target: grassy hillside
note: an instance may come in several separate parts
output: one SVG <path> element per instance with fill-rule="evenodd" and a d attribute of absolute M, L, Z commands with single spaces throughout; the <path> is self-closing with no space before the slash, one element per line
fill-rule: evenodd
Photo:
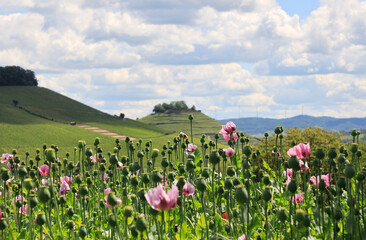
<path fill-rule="evenodd" d="M 189 114 L 192 114 L 194 116 L 193 123 L 193 134 L 200 137 L 202 134 L 211 135 L 218 133 L 221 128 L 222 124 L 204 114 L 200 112 L 192 111 L 182 111 L 182 112 L 166 114 L 165 113 L 157 114 L 152 114 L 140 119 L 139 121 L 153 126 L 157 126 L 162 129 L 167 133 L 171 134 L 174 133 L 179 134 L 181 130 L 190 136 L 190 122 L 188 119 Z"/>
<path fill-rule="evenodd" d="M 24 86 L 13 86 L 9 87 L 0 87 L 0 152 L 8 152 L 16 148 L 20 154 L 33 151 L 37 148 L 41 147 L 45 143 L 58 145 L 61 151 L 68 152 L 72 151 L 77 144 L 78 140 L 86 140 L 88 145 L 94 142 L 95 137 L 100 137 L 106 151 L 112 151 L 114 145 L 115 139 L 111 137 L 105 136 L 94 132 L 69 125 L 70 120 L 77 122 L 100 127 L 119 134 L 137 138 L 149 139 L 155 137 L 164 136 L 164 131 L 155 126 L 149 125 L 129 119 L 122 120 L 92 108 L 45 88 Z M 18 100 L 18 105 L 14 107 L 13 100 Z"/>

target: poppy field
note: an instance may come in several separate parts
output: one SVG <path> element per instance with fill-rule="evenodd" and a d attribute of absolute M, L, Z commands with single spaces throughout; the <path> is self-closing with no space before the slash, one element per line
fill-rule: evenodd
<path fill-rule="evenodd" d="M 59 156 L 59 148 L 55 145 L 44 145 L 32 150 L 20 157 L 14 149 L 11 153 L 1 153 L 0 206 L 0 239 L 191 239 L 366 239 L 365 202 L 364 198 L 366 170 L 359 141 L 360 132 L 352 130 L 353 142 L 340 148 L 312 149 L 312 142 L 293 143 L 291 148 L 285 149 L 283 127 L 276 127 L 272 133 L 263 134 L 264 150 L 251 145 L 249 138 L 237 130 L 234 122 L 228 122 L 212 137 L 192 138 L 194 132 L 185 133 L 181 132 L 163 146 L 156 146 L 153 141 L 133 140 L 116 140 L 114 149 L 103 149 L 103 144 L 98 137 L 92 144 L 81 140 L 63 156 Z M 187 122 L 191 128 L 195 118 L 190 115 Z"/>

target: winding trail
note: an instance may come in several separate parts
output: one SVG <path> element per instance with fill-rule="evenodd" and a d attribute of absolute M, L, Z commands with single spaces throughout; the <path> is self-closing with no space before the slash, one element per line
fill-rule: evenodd
<path fill-rule="evenodd" d="M 81 128 L 93 131 L 104 135 L 113 137 L 121 140 L 125 140 L 127 136 L 123 135 L 122 135 L 108 131 L 109 130 L 102 129 L 98 127 L 82 124 L 76 124 L 76 126 Z M 130 136 L 130 140 L 136 140 L 135 138 L 131 138 Z"/>

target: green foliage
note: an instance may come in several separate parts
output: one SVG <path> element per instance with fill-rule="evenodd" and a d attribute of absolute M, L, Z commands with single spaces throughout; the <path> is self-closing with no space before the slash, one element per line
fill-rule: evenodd
<path fill-rule="evenodd" d="M 155 105 L 153 109 L 153 112 L 156 113 L 162 113 L 177 112 L 186 110 L 190 110 L 189 109 L 187 105 L 184 101 L 173 101 L 169 104 L 165 103 Z M 191 110 L 195 110 L 195 106 L 193 106 L 192 105 Z"/>
<path fill-rule="evenodd" d="M 29 70 L 26 70 L 18 66 L 7 66 L 5 67 L 0 67 L 0 86 L 37 86 L 38 82 L 33 71 Z"/>

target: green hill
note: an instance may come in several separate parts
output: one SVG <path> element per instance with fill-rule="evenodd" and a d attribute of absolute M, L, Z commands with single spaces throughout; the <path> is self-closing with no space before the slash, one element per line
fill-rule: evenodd
<path fill-rule="evenodd" d="M 106 144 L 102 147 L 110 151 L 113 149 L 115 139 L 101 134 L 69 125 L 70 121 L 96 126 L 119 134 L 137 138 L 152 138 L 162 136 L 164 131 L 155 126 L 148 125 L 140 122 L 129 119 L 121 119 L 102 112 L 45 88 L 25 86 L 8 86 L 0 88 L 0 152 L 9 152 L 13 149 L 17 149 L 19 153 L 25 153 L 41 146 L 45 143 L 58 145 L 61 151 L 72 151 L 74 147 L 80 139 L 86 140 L 89 145 L 93 143 L 95 137 L 99 137 Z M 17 101 L 17 106 L 14 105 L 13 100 Z"/>

